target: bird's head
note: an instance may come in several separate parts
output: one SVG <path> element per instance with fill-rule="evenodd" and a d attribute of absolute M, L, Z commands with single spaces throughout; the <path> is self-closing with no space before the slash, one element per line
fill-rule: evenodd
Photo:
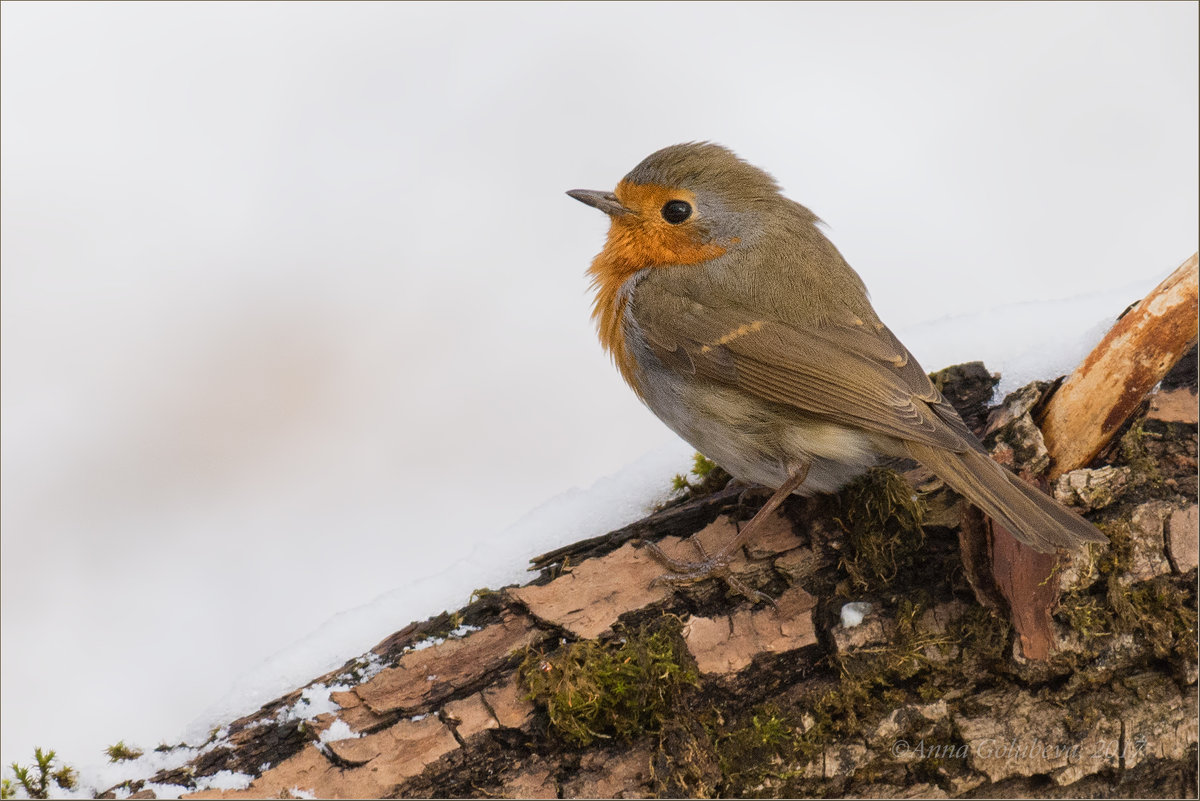
<path fill-rule="evenodd" d="M 648 156 L 621 180 L 614 191 L 572 190 L 566 194 L 609 215 L 612 224 L 604 251 L 597 260 L 627 275 L 647 267 L 693 264 L 711 260 L 755 236 L 761 225 L 762 213 L 781 198 L 778 186 L 770 175 L 738 158 L 732 151 L 713 143 L 691 143 L 669 146 Z"/>

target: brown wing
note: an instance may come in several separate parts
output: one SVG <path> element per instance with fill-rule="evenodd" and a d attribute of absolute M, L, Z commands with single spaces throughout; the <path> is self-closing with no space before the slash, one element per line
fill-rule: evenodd
<path fill-rule="evenodd" d="M 664 289 L 646 287 L 651 291 L 639 291 L 635 304 L 636 319 L 649 346 L 669 369 L 691 372 L 722 384 L 733 385 L 762 399 L 786 405 L 841 423 L 911 441 L 956 451 L 981 450 L 976 439 L 908 351 L 882 323 L 864 322 L 848 314 L 812 327 L 799 327 L 756 317 L 734 307 L 717 308 L 675 295 Z"/>

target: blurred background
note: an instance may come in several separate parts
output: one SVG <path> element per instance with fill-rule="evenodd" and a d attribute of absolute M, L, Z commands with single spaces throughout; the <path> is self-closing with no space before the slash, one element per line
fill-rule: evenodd
<path fill-rule="evenodd" d="M 0 28 L 0 279 L 2 283 L 2 611 L 0 759 L 29 761 L 34 744 L 84 762 L 120 738 L 152 749 L 212 706 L 246 673 L 344 611 L 446 571 L 550 497 L 592 484 L 656 448 L 674 449 L 682 472 L 687 452 L 621 382 L 593 335 L 584 269 L 603 242 L 606 219 L 563 195 L 568 188 L 607 189 L 653 149 L 685 140 L 717 140 L 776 175 L 789 195 L 813 209 L 871 290 L 878 311 L 929 370 L 976 358 L 1005 374 L 1006 388 L 1062 365 L 1079 315 L 1054 312 L 1086 306 L 1096 332 L 1197 248 L 1197 7 L 1194 3 L 1012 4 L 682 4 L 4 3 Z M 440 596 L 419 593 L 348 651 L 323 657 L 336 665 L 408 622 L 466 601 L 471 583 Z M 574 539 L 567 528 L 547 533 L 548 547 Z M 515 577 L 532 551 L 505 556 Z"/>

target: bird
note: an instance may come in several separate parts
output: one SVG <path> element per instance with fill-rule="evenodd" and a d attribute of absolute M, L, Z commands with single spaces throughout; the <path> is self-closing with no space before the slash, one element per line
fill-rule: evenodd
<path fill-rule="evenodd" d="M 606 242 L 587 270 L 594 293 L 592 315 L 601 344 L 638 398 L 669 428 L 736 479 L 774 490 L 768 501 L 739 533 L 712 555 L 698 546 L 699 561 L 674 560 L 652 545 L 652 553 L 670 570 L 656 581 L 680 585 L 719 576 L 746 595 L 771 600 L 739 583 L 728 570 L 731 558 L 788 496 L 834 492 L 885 458 L 898 457 L 917 461 L 1024 543 L 1043 553 L 1108 541 L 1096 527 L 995 462 L 906 347 L 880 319 L 871 305 L 865 284 L 819 227 L 822 221 L 806 207 L 786 197 L 773 177 L 716 142 L 692 142 L 664 147 L 645 158 L 610 191 L 570 190 L 566 194 L 610 217 Z"/>

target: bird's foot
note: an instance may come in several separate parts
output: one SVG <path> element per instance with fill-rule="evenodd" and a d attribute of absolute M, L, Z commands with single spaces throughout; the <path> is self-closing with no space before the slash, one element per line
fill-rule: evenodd
<path fill-rule="evenodd" d="M 715 555 L 710 556 L 699 539 L 693 535 L 687 539 L 699 553 L 700 561 L 691 562 L 676 559 L 667 555 L 663 550 L 653 543 L 644 543 L 652 557 L 670 571 L 653 579 L 650 586 L 666 585 L 683 586 L 696 583 L 709 578 L 720 578 L 732 590 L 755 602 L 762 601 L 779 610 L 775 600 L 768 595 L 751 587 L 733 573 L 730 567 L 732 556 L 723 549 Z"/>
<path fill-rule="evenodd" d="M 775 491 L 757 513 L 736 536 L 711 557 L 694 534 L 689 540 L 700 554 L 700 561 L 690 562 L 675 559 L 669 556 L 656 545 L 647 543 L 651 555 L 671 571 L 655 579 L 651 585 L 661 584 L 682 585 L 691 584 L 714 576 L 722 579 L 730 588 L 754 601 L 763 601 L 778 609 L 776 602 L 766 594 L 752 588 L 731 572 L 730 564 L 734 555 L 764 521 L 776 512 L 785 499 L 801 485 L 807 476 L 808 464 L 804 462 L 795 468 L 787 480 Z"/>

